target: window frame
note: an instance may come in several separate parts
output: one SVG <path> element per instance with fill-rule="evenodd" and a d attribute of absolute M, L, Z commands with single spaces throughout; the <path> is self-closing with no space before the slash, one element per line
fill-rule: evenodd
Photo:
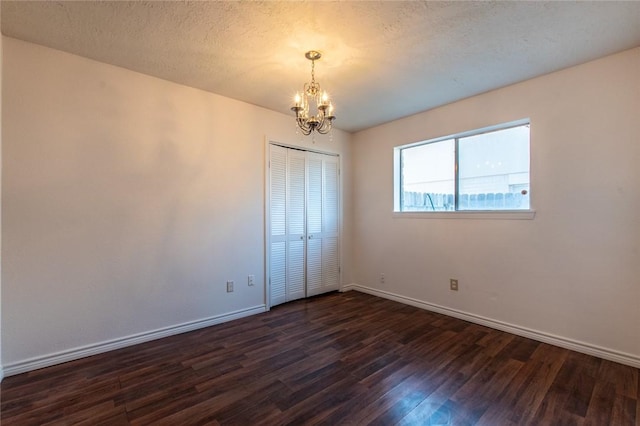
<path fill-rule="evenodd" d="M 533 206 L 533 198 L 529 197 L 529 209 L 503 210 L 464 210 L 442 211 L 402 211 L 402 150 L 409 148 L 450 140 L 454 140 L 455 157 L 454 170 L 454 199 L 455 207 L 459 207 L 459 139 L 527 125 L 531 126 L 530 118 L 522 119 L 439 137 L 393 147 L 393 217 L 400 218 L 439 218 L 486 219 L 534 219 L 535 213 Z M 531 143 L 529 143 L 529 187 L 531 192 Z"/>

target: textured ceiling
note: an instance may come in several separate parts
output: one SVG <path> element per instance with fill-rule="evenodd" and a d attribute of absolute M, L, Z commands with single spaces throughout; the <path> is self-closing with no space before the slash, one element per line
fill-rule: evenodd
<path fill-rule="evenodd" d="M 310 77 L 310 62 L 304 58 L 304 52 L 313 49 L 322 51 L 323 57 L 316 65 L 316 79 L 331 93 L 336 105 L 336 127 L 349 131 L 355 131 L 490 90 L 640 45 L 640 2 L 390 2 L 205 2 L 115 1 L 84 2 L 72 1 L 18 2 L 4 0 L 1 5 L 3 34 L 227 96 L 288 114 L 292 96 Z"/>

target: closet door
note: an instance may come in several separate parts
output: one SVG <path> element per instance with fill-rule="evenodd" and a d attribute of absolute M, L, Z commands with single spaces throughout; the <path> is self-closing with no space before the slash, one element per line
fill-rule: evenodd
<path fill-rule="evenodd" d="M 270 199 L 270 245 L 269 249 L 270 289 L 270 305 L 274 306 L 289 301 L 305 297 L 306 205 L 306 159 L 305 152 L 292 150 L 274 145 L 270 145 L 270 166 L 269 177 Z"/>
<path fill-rule="evenodd" d="M 288 149 L 287 182 L 287 248 L 286 301 L 291 301 L 305 297 L 305 264 L 306 208 L 306 181 L 305 177 L 306 160 L 304 151 Z"/>
<path fill-rule="evenodd" d="M 269 195 L 270 199 L 270 243 L 269 247 L 270 291 L 270 302 L 271 306 L 312 295 L 339 289 L 339 234 L 338 157 L 285 148 L 275 145 L 270 145 Z"/>
<path fill-rule="evenodd" d="M 339 225 L 340 210 L 339 199 L 339 161 L 338 157 L 328 157 L 324 159 L 323 168 L 323 241 L 322 247 L 323 263 L 323 271 L 322 292 L 338 290 L 340 286 Z"/>
<path fill-rule="evenodd" d="M 338 159 L 334 156 L 312 153 L 307 153 L 307 199 L 308 203 L 307 216 L 307 296 L 310 296 L 339 289 L 338 221 L 339 214 L 338 193 Z"/>
<path fill-rule="evenodd" d="M 269 185 L 270 207 L 269 215 L 270 219 L 269 258 L 270 303 L 272 306 L 286 302 L 287 244 L 287 197 L 286 193 L 287 183 L 287 149 L 274 145 L 270 145 Z"/>
<path fill-rule="evenodd" d="M 318 294 L 322 286 L 322 159 L 310 153 L 308 156 L 307 167 L 307 176 L 308 180 L 307 191 L 308 208 L 307 215 L 307 250 L 308 258 L 306 267 L 307 269 L 307 294 L 310 295 Z"/>

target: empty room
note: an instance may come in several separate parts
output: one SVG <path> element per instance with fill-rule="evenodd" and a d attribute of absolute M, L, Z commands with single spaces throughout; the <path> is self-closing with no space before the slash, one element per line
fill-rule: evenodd
<path fill-rule="evenodd" d="M 640 425 L 640 2 L 390 1 L 0 1 L 1 158 L 0 295 L 0 423 L 10 425 L 192 425 L 376 424 L 383 425 Z"/>

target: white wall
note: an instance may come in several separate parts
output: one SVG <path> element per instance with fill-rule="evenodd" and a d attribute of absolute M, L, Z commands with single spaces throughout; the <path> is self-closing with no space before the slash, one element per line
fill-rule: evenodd
<path fill-rule="evenodd" d="M 539 338 L 547 334 L 568 346 L 577 342 L 581 349 L 640 366 L 640 48 L 635 49 L 468 99 L 354 134 L 353 152 L 354 197 L 354 283 L 369 291 L 402 299 L 451 309 L 453 313 L 465 313 L 537 332 Z M 418 219 L 393 217 L 393 147 L 395 146 L 529 117 L 531 121 L 531 200 L 537 216 L 532 220 Z M 448 278 L 459 278 L 460 292 L 450 292 Z M 380 273 L 386 274 L 385 284 L 379 282 Z"/>
<path fill-rule="evenodd" d="M 310 139 L 296 135 L 294 118 L 255 106 L 47 48 L 5 37 L 4 48 L 2 226 L 2 359 L 7 375 L 58 360 L 68 351 L 107 343 L 138 334 L 264 305 L 264 217 L 265 135 L 280 142 L 311 147 Z M 343 281 L 350 282 L 350 176 L 347 169 L 342 175 L 344 200 Z M 343 163 L 350 163 L 349 133 L 334 130 L 333 143 L 322 136 L 312 148 L 341 154 Z M 235 280 L 235 293 L 227 294 L 225 281 Z M 247 274 L 256 274 L 256 287 L 247 287 Z"/>

